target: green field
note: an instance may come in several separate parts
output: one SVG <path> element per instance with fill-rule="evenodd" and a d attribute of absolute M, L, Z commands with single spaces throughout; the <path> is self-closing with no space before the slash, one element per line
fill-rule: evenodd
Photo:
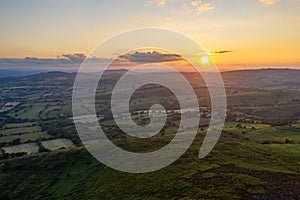
<path fill-rule="evenodd" d="M 292 124 L 292 127 L 298 129 L 300 129 L 300 120 L 297 120 L 296 122 Z"/>
<path fill-rule="evenodd" d="M 4 129 L 8 128 L 7 129 L 15 128 L 26 127 L 30 127 L 37 124 L 38 123 L 34 123 L 28 122 L 26 123 L 16 123 L 4 124 L 6 125 L 2 128 Z"/>
<path fill-rule="evenodd" d="M 242 143 L 236 139 L 222 139 L 211 153 L 206 158 L 200 160 L 197 156 L 201 142 L 198 138 L 189 150 L 178 160 L 168 167 L 155 172 L 143 174 L 131 174 L 119 172 L 104 166 L 93 158 L 84 149 L 66 150 L 11 160 L 9 164 L 1 166 L 2 170 L 0 182 L 1 191 L 0 195 L 12 198 L 25 198 L 30 198 L 41 196 L 53 199 L 125 199 L 146 199 L 150 197 L 154 199 L 178 199 L 182 198 L 191 199 L 217 199 L 221 198 L 230 199 L 252 198 L 256 197 L 262 199 L 274 195 L 289 195 L 293 189 L 292 184 L 300 184 L 300 174 L 299 161 L 300 149 L 285 145 L 280 148 L 276 145 L 262 145 L 250 142 Z M 39 190 L 34 190 L 36 182 L 39 182 Z M 140 147 L 144 145 L 136 140 L 136 144 Z M 128 143 L 124 140 L 119 143 Z M 23 187 L 17 187 L 21 183 Z M 155 141 L 154 146 L 159 144 Z"/>
<path fill-rule="evenodd" d="M 10 110 L 12 110 L 17 106 L 22 103 L 20 102 L 8 102 L 6 103 L 0 107 L 0 114 L 2 112 L 6 112 Z"/>
<path fill-rule="evenodd" d="M 11 112 L 8 114 L 9 116 L 18 118 L 23 119 L 39 119 L 39 113 L 43 111 L 45 109 L 46 105 L 46 103 L 30 103 L 26 104 L 23 104 L 24 108 L 21 109 L 16 112 Z"/>
<path fill-rule="evenodd" d="M 34 123 L 17 123 L 15 124 L 9 124 L 5 125 L 6 128 L 0 130 L 0 135 L 2 135 L 0 138 L 0 142 L 11 142 L 19 138 L 21 143 L 31 141 L 35 141 L 40 138 L 47 139 L 52 137 L 46 132 L 42 132 L 41 129 L 41 127 L 36 125 L 34 122 L 35 126 L 29 126 L 33 124 Z M 9 127 L 13 127 L 11 128 L 7 128 Z M 14 127 L 18 127 L 17 128 L 13 128 Z"/>
<path fill-rule="evenodd" d="M 16 128 L 4 129 L 0 130 L 0 134 L 7 135 L 5 136 L 15 135 L 19 135 L 29 133 L 39 132 L 41 131 L 41 127 L 39 126 L 33 126 L 31 127 L 22 127 Z"/>
<path fill-rule="evenodd" d="M 37 132 L 33 133 L 30 133 L 19 135 L 3 137 L 0 137 L 0 142 L 11 142 L 17 139 L 20 139 L 21 144 L 22 143 L 30 141 L 36 141 L 38 139 L 47 139 L 51 138 L 51 136 L 45 132 Z"/>
<path fill-rule="evenodd" d="M 285 142 L 286 139 L 290 140 L 294 142 L 300 142 L 300 131 L 293 130 L 289 130 L 281 129 L 277 127 L 268 127 L 270 128 L 265 128 L 247 133 L 246 136 L 256 141 L 260 142 L 268 140 L 272 141 Z"/>
<path fill-rule="evenodd" d="M 292 83 L 287 82 L 289 78 L 283 78 L 280 74 L 268 76 L 273 70 L 266 70 L 255 75 L 255 71 L 251 71 L 242 76 L 243 72 L 238 70 L 238 77 L 223 72 L 226 87 L 228 108 L 225 126 L 218 142 L 211 153 L 203 159 L 197 158 L 203 138 L 206 134 L 210 120 L 210 100 L 206 88 L 198 83 L 202 83 L 195 74 L 184 74 L 191 78 L 203 114 L 197 136 L 192 146 L 180 158 L 170 165 L 158 171 L 142 174 L 133 174 L 120 172 L 105 166 L 96 160 L 91 155 L 82 145 L 72 119 L 72 88 L 75 74 L 58 72 L 45 73 L 34 76 L 17 78 L 0 83 L 0 100 L 2 105 L 8 102 L 22 102 L 20 105 L 4 113 L 0 113 L 0 142 L 8 142 L 0 145 L 12 155 L 3 154 L 0 150 L 0 199 L 144 199 L 179 199 L 183 200 L 194 199 L 288 199 L 300 199 L 300 101 L 299 76 L 294 76 L 295 71 L 288 71 L 294 78 Z M 126 134 L 118 128 L 110 113 L 110 98 L 112 86 L 119 74 L 105 77 L 102 85 L 105 90 L 96 94 L 96 107 L 101 125 L 108 138 L 119 147 L 132 152 L 150 152 L 161 148 L 169 143 L 177 132 L 180 118 L 178 113 L 170 112 L 164 130 L 153 137 L 145 139 L 137 139 Z M 139 111 L 147 109 L 155 103 L 163 103 L 166 109 L 170 111 L 178 109 L 178 103 L 171 92 L 161 87 L 153 87 L 136 91 L 131 100 L 130 111 Z M 84 113 L 78 120 L 87 125 L 85 131 L 100 129 L 96 126 L 89 126 L 91 116 Z M 149 120 L 142 116 L 134 121 L 144 126 Z M 125 117 L 119 121 L 126 126 L 129 116 Z M 36 154 L 23 156 L 22 151 Z M 264 79 L 267 75 L 270 80 Z"/>
<path fill-rule="evenodd" d="M 271 126 L 268 124 L 253 123 L 249 123 L 233 122 L 226 122 L 224 127 L 226 128 L 224 129 L 236 128 L 236 126 L 240 124 L 241 127 L 246 127 L 248 129 L 252 129 L 254 127 L 256 129 L 258 129 L 267 128 Z"/>
<path fill-rule="evenodd" d="M 289 142 L 296 143 L 300 143 L 300 130 L 294 127 L 294 125 L 285 127 L 285 126 L 281 127 L 277 126 L 273 127 L 267 124 L 248 123 L 232 122 L 226 122 L 223 130 L 230 134 L 234 134 L 236 136 L 240 136 L 240 138 L 247 138 L 258 143 L 267 142 L 273 143 L 272 142 L 286 143 L 286 139 Z"/>

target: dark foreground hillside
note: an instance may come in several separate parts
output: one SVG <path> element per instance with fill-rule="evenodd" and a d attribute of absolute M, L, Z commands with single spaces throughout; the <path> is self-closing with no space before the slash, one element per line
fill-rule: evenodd
<path fill-rule="evenodd" d="M 300 199 L 300 168 L 299 145 L 293 144 L 279 147 L 279 145 L 265 145 L 233 139 L 221 139 L 212 153 L 207 158 L 200 160 L 196 157 L 201 144 L 198 137 L 190 149 L 181 158 L 171 165 L 159 171 L 145 174 L 131 174 L 119 172 L 104 166 L 96 160 L 84 149 L 62 150 L 57 152 L 47 153 L 10 160 L 1 163 L 0 172 L 0 199 Z M 121 144 L 126 141 L 119 140 Z"/>

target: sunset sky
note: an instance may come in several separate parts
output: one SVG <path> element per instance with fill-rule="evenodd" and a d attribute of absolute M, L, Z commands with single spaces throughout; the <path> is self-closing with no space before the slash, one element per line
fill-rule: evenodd
<path fill-rule="evenodd" d="M 53 58 L 65 54 L 82 53 L 87 54 L 105 39 L 120 32 L 140 27 L 159 27 L 171 29 L 185 34 L 197 41 L 207 52 L 228 50 L 233 52 L 215 55 L 215 62 L 223 69 L 243 68 L 249 66 L 265 66 L 300 67 L 300 0 L 210 0 L 204 1 L 186 0 L 85 0 L 9 0 L 0 2 L 0 41 L 1 45 L 0 58 L 22 58 L 26 57 Z"/>

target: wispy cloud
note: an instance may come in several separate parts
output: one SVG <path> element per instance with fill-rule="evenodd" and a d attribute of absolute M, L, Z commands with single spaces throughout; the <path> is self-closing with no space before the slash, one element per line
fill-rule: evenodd
<path fill-rule="evenodd" d="M 206 55 L 213 56 L 218 54 L 222 54 L 234 52 L 231 50 L 223 50 L 221 51 L 207 52 L 201 53 L 198 55 Z"/>
<path fill-rule="evenodd" d="M 278 0 L 260 0 L 261 3 L 269 5 L 273 4 Z"/>
<path fill-rule="evenodd" d="M 0 69 L 18 68 L 19 67 L 23 68 L 42 67 L 54 68 L 57 67 L 78 67 L 86 59 L 86 61 L 96 63 L 108 63 L 112 61 L 112 59 L 108 58 L 104 58 L 92 57 L 86 58 L 85 54 L 80 53 L 77 53 L 73 54 L 67 54 L 61 55 L 56 58 L 40 58 L 36 57 L 14 58 L 0 58 Z"/>
<path fill-rule="evenodd" d="M 182 59 L 179 55 L 173 54 L 165 54 L 154 51 L 152 52 L 136 52 L 132 54 L 123 55 L 119 56 L 119 58 L 124 59 L 130 62 L 150 63 L 164 62 L 180 60 Z"/>
<path fill-rule="evenodd" d="M 166 5 L 166 0 L 149 0 L 147 1 L 151 4 L 156 4 L 158 6 L 162 6 Z"/>
<path fill-rule="evenodd" d="M 87 56 L 81 53 L 76 53 L 74 54 L 66 54 L 62 55 L 63 57 L 68 59 L 73 62 L 82 62 L 86 57 Z"/>
<path fill-rule="evenodd" d="M 195 13 L 198 15 L 199 15 L 203 12 L 211 10 L 215 9 L 214 8 L 214 6 L 212 4 L 208 3 L 203 3 L 202 0 L 193 0 L 192 2 L 184 4 L 184 7 L 188 12 Z"/>

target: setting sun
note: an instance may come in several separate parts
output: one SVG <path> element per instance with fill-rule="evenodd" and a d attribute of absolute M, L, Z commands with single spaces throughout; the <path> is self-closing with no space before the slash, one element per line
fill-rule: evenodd
<path fill-rule="evenodd" d="M 207 64 L 211 61 L 210 60 L 209 56 L 205 55 L 203 55 L 202 57 L 201 55 L 200 61 L 201 63 L 206 65 Z"/>

